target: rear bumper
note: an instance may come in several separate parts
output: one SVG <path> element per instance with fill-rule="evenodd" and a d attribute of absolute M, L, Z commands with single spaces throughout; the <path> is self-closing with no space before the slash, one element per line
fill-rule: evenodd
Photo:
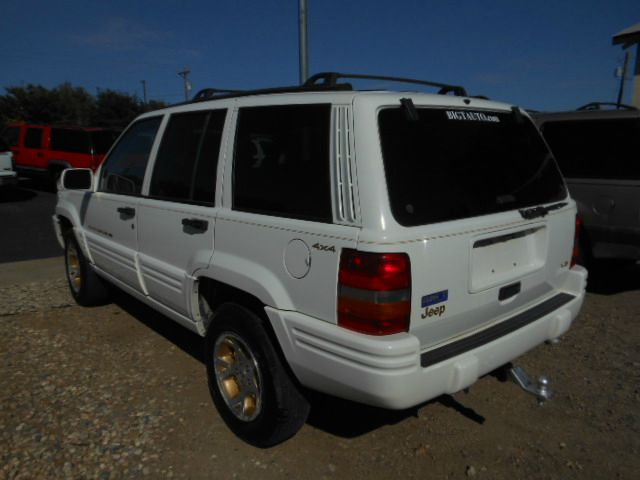
<path fill-rule="evenodd" d="M 552 305 L 532 320 L 511 323 L 518 328 L 505 329 L 497 338 L 495 332 L 488 334 L 489 329 L 421 353 L 418 338 L 408 333 L 383 337 L 374 337 L 356 333 L 299 313 L 266 309 L 285 356 L 294 373 L 303 385 L 329 394 L 371 405 L 394 409 L 408 408 L 446 393 L 454 393 L 471 385 L 481 376 L 505 364 L 545 341 L 559 337 L 567 331 L 580 309 L 584 300 L 587 274 L 586 270 L 578 266 L 571 270 L 563 287 L 555 296 L 564 295 L 557 308 Z M 521 317 L 539 307 L 537 306 L 514 317 Z M 462 348 L 460 343 L 466 340 L 469 348 Z M 443 355 L 445 348 L 454 348 Z M 500 324 L 505 324 L 513 319 L 508 319 Z M 484 333 L 484 339 L 478 338 Z"/>

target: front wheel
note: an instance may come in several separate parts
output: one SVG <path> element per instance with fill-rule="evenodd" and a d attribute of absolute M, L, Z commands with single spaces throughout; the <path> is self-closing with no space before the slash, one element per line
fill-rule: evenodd
<path fill-rule="evenodd" d="M 77 303 L 83 306 L 90 306 L 104 304 L 108 297 L 108 289 L 104 282 L 91 268 L 78 243 L 72 230 L 68 230 L 64 235 L 65 245 L 65 267 L 67 279 L 72 296 Z"/>
<path fill-rule="evenodd" d="M 264 448 L 280 443 L 291 437 L 303 426 L 309 411 L 309 404 L 300 392 L 273 346 L 261 318 L 251 311 L 237 304 L 224 304 L 215 312 L 205 343 L 205 355 L 210 393 L 219 412 L 226 424 L 236 435 L 252 445 Z"/>

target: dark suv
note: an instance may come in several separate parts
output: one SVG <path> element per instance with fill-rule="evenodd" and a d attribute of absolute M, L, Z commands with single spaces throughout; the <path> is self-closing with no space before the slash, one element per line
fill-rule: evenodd
<path fill-rule="evenodd" d="M 55 179 L 64 168 L 90 168 L 95 170 L 103 160 L 104 156 L 117 137 L 119 132 L 112 130 L 100 128 L 63 127 L 44 125 L 18 124 L 10 124 L 3 131 L 1 137 L 11 148 L 14 158 L 16 170 L 21 176 L 32 177 L 47 177 Z"/>
<path fill-rule="evenodd" d="M 557 160 L 573 197 L 576 201 L 582 222 L 581 246 L 585 263 L 595 259 L 616 259 L 634 262 L 640 259 L 640 111 L 635 108 L 624 106 L 614 109 L 605 109 L 606 104 L 592 103 L 575 111 L 538 114 L 534 117 Z"/>

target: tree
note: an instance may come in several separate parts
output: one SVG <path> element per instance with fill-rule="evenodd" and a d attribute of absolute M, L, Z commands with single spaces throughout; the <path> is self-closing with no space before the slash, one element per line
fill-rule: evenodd
<path fill-rule="evenodd" d="M 19 121 L 35 123 L 49 123 L 56 117 L 53 96 L 50 91 L 41 86 L 29 84 L 25 87 L 7 87 L 7 95 L 3 96 L 2 107 L 2 116 L 4 121 Z"/>
<path fill-rule="evenodd" d="M 90 125 L 96 107 L 94 98 L 82 87 L 74 87 L 67 83 L 63 83 L 51 92 L 55 109 L 55 123 L 79 125 L 84 126 Z"/>
<path fill-rule="evenodd" d="M 6 87 L 6 95 L 0 95 L 0 127 L 10 122 L 21 122 L 41 124 L 60 124 L 84 126 L 100 126 L 114 128 L 123 128 L 132 120 L 141 113 L 165 107 L 164 102 L 150 101 L 145 105 L 137 97 L 111 90 L 103 90 L 95 97 L 90 94 L 82 87 L 74 87 L 69 83 L 64 83 L 51 90 L 41 86 L 30 84 L 19 87 Z"/>
<path fill-rule="evenodd" d="M 111 90 L 102 90 L 98 95 L 96 101 L 96 107 L 92 121 L 93 125 L 114 128 L 123 128 L 133 120 L 138 115 L 143 112 L 143 104 L 137 98 Z"/>

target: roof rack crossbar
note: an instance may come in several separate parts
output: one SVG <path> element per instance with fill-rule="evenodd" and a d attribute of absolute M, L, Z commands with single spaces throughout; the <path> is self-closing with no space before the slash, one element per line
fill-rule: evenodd
<path fill-rule="evenodd" d="M 223 99 L 264 94 L 295 93 L 319 91 L 339 91 L 352 90 L 352 85 L 346 84 L 338 84 L 334 86 L 321 85 L 299 86 L 289 86 L 250 90 L 234 90 L 207 88 L 200 91 L 189 101 L 184 103 L 194 103 L 214 99 Z"/>
<path fill-rule="evenodd" d="M 224 94 L 228 94 L 241 93 L 241 90 L 224 89 L 214 88 L 206 88 L 197 92 L 193 97 L 192 101 L 198 101 L 212 98 L 217 95 Z"/>
<path fill-rule="evenodd" d="M 334 87 L 338 86 L 337 79 L 355 79 L 378 80 L 414 84 L 422 85 L 439 88 L 438 94 L 445 94 L 452 93 L 457 96 L 468 96 L 466 91 L 463 86 L 452 85 L 436 82 L 408 78 L 387 76 L 359 74 L 353 74 L 333 72 L 322 72 L 309 77 L 302 86 L 307 87 L 322 85 L 330 87 Z"/>
<path fill-rule="evenodd" d="M 637 110 L 637 107 L 629 105 L 619 103 L 611 102 L 591 102 L 576 109 L 577 111 L 590 110 L 602 110 L 602 107 L 614 107 L 619 110 Z"/>

